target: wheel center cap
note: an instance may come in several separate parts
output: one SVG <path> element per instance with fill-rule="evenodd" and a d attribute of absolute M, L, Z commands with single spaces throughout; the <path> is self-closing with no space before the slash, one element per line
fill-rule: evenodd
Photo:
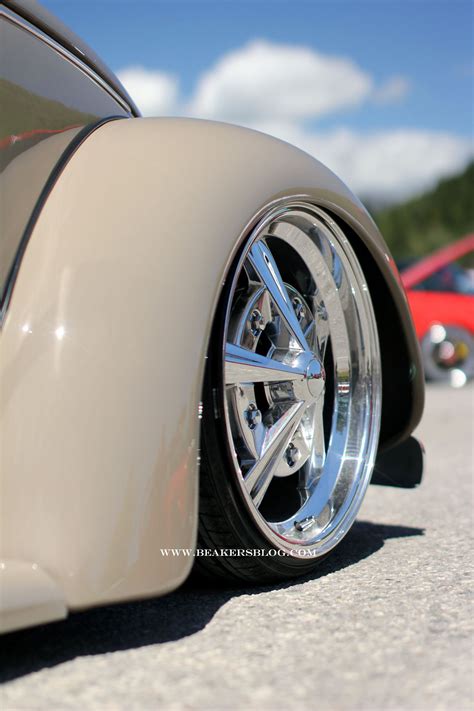
<path fill-rule="evenodd" d="M 318 359 L 314 358 L 309 363 L 306 372 L 306 382 L 311 397 L 316 399 L 323 393 L 325 382 L 325 371 L 323 365 Z"/>

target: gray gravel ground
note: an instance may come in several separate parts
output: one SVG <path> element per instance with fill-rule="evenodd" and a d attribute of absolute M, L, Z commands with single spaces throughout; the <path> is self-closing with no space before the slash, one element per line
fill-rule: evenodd
<path fill-rule="evenodd" d="M 473 709 L 472 552 L 473 389 L 455 391 L 431 386 L 428 391 L 426 415 L 418 433 L 427 447 L 428 463 L 424 484 L 414 492 L 371 486 L 357 524 L 333 556 L 323 564 L 317 575 L 283 586 L 260 589 L 220 590 L 188 586 L 164 598 L 80 613 L 61 623 L 9 635 L 3 639 L 0 657 L 4 685 L 0 694 L 1 709 L 300 709 L 448 709 Z"/>

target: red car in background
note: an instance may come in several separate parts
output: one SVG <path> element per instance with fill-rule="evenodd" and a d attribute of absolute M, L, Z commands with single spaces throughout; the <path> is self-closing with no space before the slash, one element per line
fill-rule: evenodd
<path fill-rule="evenodd" d="M 405 287 L 413 316 L 417 335 L 421 344 L 426 377 L 431 380 L 442 380 L 450 382 L 454 387 L 462 387 L 474 374 L 474 271 L 463 267 L 456 261 L 474 252 L 474 233 L 458 241 L 439 250 L 401 271 L 402 280 Z"/>

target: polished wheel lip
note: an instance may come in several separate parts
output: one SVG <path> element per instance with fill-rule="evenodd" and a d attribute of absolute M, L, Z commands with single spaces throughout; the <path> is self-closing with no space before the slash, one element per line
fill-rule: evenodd
<path fill-rule="evenodd" d="M 340 518 L 335 529 L 330 531 L 330 535 L 323 535 L 309 544 L 303 540 L 286 538 L 278 531 L 269 527 L 269 522 L 263 519 L 255 507 L 255 502 L 260 503 L 257 486 L 257 499 L 250 497 L 249 488 L 258 481 L 251 471 L 243 478 L 236 452 L 232 445 L 232 434 L 229 423 L 228 405 L 224 394 L 225 423 L 230 454 L 234 464 L 247 507 L 256 523 L 270 542 L 290 555 L 309 554 L 318 557 L 323 555 L 336 545 L 349 529 L 357 513 L 369 482 L 376 454 L 381 410 L 381 382 L 375 395 L 371 416 L 371 445 L 367 457 L 364 476 L 358 481 L 350 505 Z M 255 247 L 263 231 L 291 211 L 298 211 L 319 221 L 333 233 L 334 237 L 351 250 L 347 240 L 335 222 L 322 210 L 304 197 L 297 196 L 284 198 L 269 205 L 260 220 L 255 226 L 241 255 L 230 290 L 229 305 L 232 301 L 237 279 L 245 262 L 251 254 L 250 260 L 260 273 L 255 262 Z M 226 343 L 226 336 L 229 328 L 230 306 L 228 306 L 225 320 L 222 359 L 224 367 L 224 382 L 237 380 L 238 373 L 229 378 L 225 365 L 227 355 L 232 366 L 243 367 L 243 361 L 255 355 L 255 367 L 269 371 L 270 367 L 264 356 L 247 352 L 245 359 L 235 346 Z M 369 309 L 371 316 L 370 324 L 378 367 L 380 363 L 379 348 L 374 316 L 361 270 L 355 257 L 352 252 L 352 269 L 356 268 L 362 288 L 362 298 L 366 300 L 365 307 Z M 321 362 L 315 353 L 312 358 L 308 360 L 305 369 L 290 368 L 290 381 L 300 378 L 308 380 L 313 361 L 318 363 L 319 369 L 324 373 Z M 295 531 L 301 531 L 310 528 L 314 523 L 314 517 L 310 510 L 308 516 L 303 515 L 295 523 Z M 293 324 L 286 323 L 293 329 L 298 347 L 304 349 L 306 342 L 305 335 Z M 287 414 L 290 432 L 292 419 L 296 419 L 303 404 L 295 402 Z M 305 514 L 308 507 L 303 506 L 299 513 Z M 272 374 L 275 381 L 280 377 L 279 373 Z M 284 299 L 284 294 L 275 294 L 276 300 L 280 297 Z M 286 317 L 283 305 L 280 311 Z M 313 397 L 318 397 L 321 393 L 313 393 Z M 282 370 L 285 371 L 285 364 L 281 363 Z"/>

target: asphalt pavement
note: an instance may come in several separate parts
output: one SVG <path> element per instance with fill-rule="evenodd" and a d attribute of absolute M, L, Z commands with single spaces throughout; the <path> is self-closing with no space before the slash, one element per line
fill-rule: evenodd
<path fill-rule="evenodd" d="M 473 387 L 455 391 L 435 386 L 428 388 L 426 414 L 418 432 L 427 449 L 427 467 L 424 483 L 414 492 L 371 486 L 356 524 L 338 549 L 311 577 L 276 587 L 234 589 L 202 588 L 192 583 L 163 598 L 79 613 L 60 623 L 7 635 L 0 643 L 1 711 L 12 709 L 148 709 L 290 709 L 322 711 L 341 709 L 376 709 L 473 711 L 473 630 L 472 584 L 473 580 Z"/>

